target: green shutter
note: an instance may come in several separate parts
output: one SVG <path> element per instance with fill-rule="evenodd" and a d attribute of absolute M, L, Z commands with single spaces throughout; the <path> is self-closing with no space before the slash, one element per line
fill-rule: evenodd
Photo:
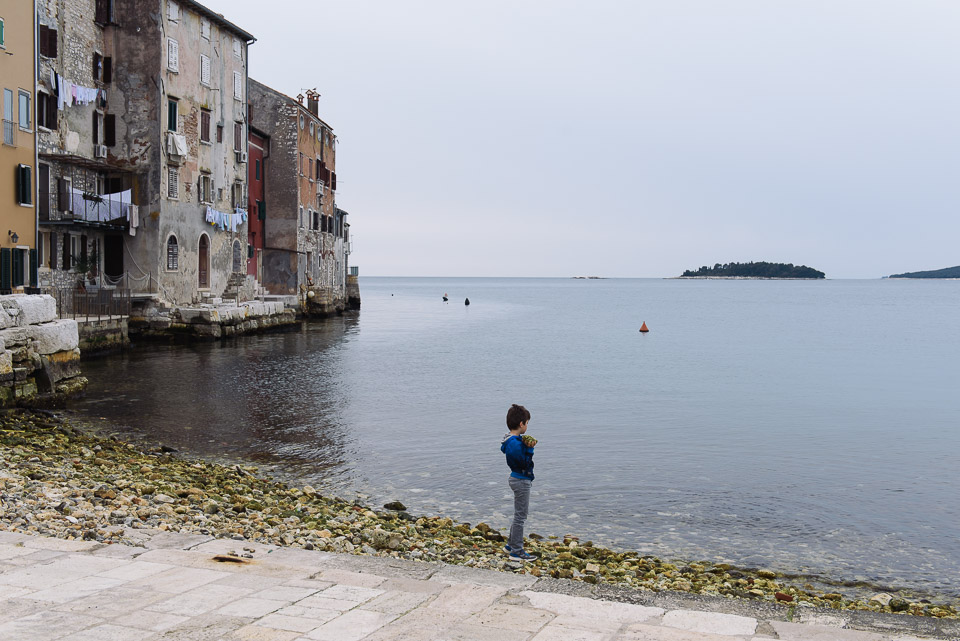
<path fill-rule="evenodd" d="M 13 287 L 11 285 L 12 279 L 12 250 L 9 248 L 0 248 L 0 289 L 5 290 L 9 290 Z"/>
<path fill-rule="evenodd" d="M 32 287 L 39 287 L 38 269 L 39 265 L 38 260 L 38 254 L 37 249 L 30 249 L 30 283 Z"/>
<path fill-rule="evenodd" d="M 254 258 L 254 246 L 252 245 L 248 245 L 247 258 L 250 259 Z"/>
<path fill-rule="evenodd" d="M 23 268 L 23 252 L 19 249 L 12 250 L 12 287 L 18 287 L 24 285 L 23 275 L 24 277 Z"/>
<path fill-rule="evenodd" d="M 0 45 L 4 45 L 4 20 L 0 18 Z"/>
<path fill-rule="evenodd" d="M 259 220 L 265 220 L 266 214 L 265 201 L 258 201 L 258 212 L 257 212 Z"/>

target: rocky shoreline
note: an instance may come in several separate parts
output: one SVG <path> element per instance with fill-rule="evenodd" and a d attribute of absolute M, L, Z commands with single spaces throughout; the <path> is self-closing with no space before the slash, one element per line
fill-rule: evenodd
<path fill-rule="evenodd" d="M 200 533 L 243 541 L 452 564 L 664 592 L 678 592 L 758 600 L 791 608 L 820 607 L 960 619 L 960 603 L 883 593 L 860 599 L 820 590 L 770 570 L 737 568 L 723 563 L 668 561 L 634 552 L 610 550 L 572 536 L 542 538 L 532 535 L 528 547 L 540 560 L 524 565 L 509 561 L 502 550 L 504 535 L 486 524 L 457 523 L 448 518 L 410 515 L 399 502 L 378 509 L 326 495 L 310 486 L 295 487 L 256 475 L 256 468 L 224 465 L 178 457 L 167 448 L 146 448 L 82 430 L 63 417 L 49 412 L 14 409 L 0 412 L 0 529 L 114 544 L 132 543 L 127 534 L 140 528 Z"/>

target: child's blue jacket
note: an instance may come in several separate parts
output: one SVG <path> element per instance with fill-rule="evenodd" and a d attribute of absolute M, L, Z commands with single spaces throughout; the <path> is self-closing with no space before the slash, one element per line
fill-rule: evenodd
<path fill-rule="evenodd" d="M 504 438 L 501 444 L 501 450 L 506 456 L 507 463 L 511 470 L 511 477 L 523 479 L 534 480 L 534 475 L 533 471 L 534 465 L 533 458 L 534 452 L 534 448 L 525 446 L 519 436 L 507 433 Z"/>

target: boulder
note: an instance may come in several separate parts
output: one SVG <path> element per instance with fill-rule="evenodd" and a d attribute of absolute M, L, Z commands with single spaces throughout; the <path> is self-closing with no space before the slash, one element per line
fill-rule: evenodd
<path fill-rule="evenodd" d="M 48 295 L 33 295 L 17 294 L 0 298 L 0 305 L 15 326 L 21 327 L 54 321 L 57 317 L 56 299 Z"/>
<path fill-rule="evenodd" d="M 81 375 L 80 352 L 79 348 L 70 351 L 63 351 L 48 355 L 41 356 L 42 367 L 37 373 L 38 386 L 45 392 L 53 391 L 58 382 Z"/>
<path fill-rule="evenodd" d="M 12 350 L 22 346 L 26 345 L 30 338 L 27 328 L 11 327 L 6 329 L 0 330 L 0 341 L 3 342 L 5 349 Z"/>
<path fill-rule="evenodd" d="M 71 319 L 62 319 L 26 328 L 28 334 L 35 342 L 34 349 L 38 354 L 47 355 L 63 351 L 72 351 L 78 348 L 79 342 L 79 336 L 77 322 Z"/>

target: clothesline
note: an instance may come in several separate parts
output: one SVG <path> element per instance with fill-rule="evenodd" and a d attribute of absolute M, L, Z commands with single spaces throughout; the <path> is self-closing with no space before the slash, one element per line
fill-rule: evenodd
<path fill-rule="evenodd" d="M 248 216 L 246 210 L 238 207 L 233 214 L 218 211 L 210 207 L 206 207 L 205 214 L 205 220 L 222 231 L 227 230 L 233 232 L 237 231 L 238 226 L 247 221 Z"/>
<path fill-rule="evenodd" d="M 70 105 L 86 105 L 98 100 L 101 105 L 106 105 L 106 93 L 103 89 L 87 87 L 73 83 L 65 79 L 62 75 L 50 69 L 50 84 L 57 96 L 59 111 Z"/>

